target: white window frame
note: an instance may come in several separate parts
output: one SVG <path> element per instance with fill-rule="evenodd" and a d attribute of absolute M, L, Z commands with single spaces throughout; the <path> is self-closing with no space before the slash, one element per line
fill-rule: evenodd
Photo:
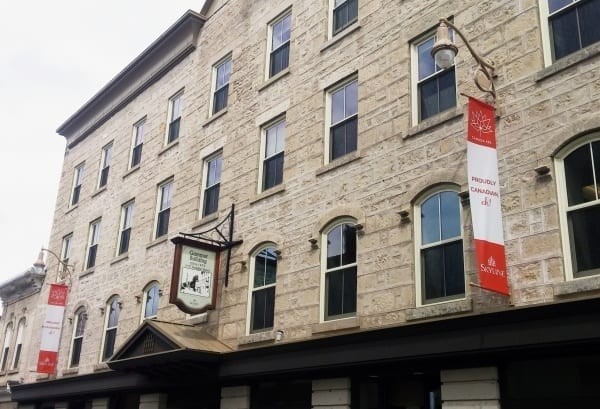
<path fill-rule="evenodd" d="M 464 220 L 463 207 L 459 199 L 460 225 L 461 232 L 460 239 L 463 245 L 463 278 L 465 281 L 465 291 L 462 297 L 458 296 L 441 299 L 440 301 L 424 302 L 422 270 L 421 260 L 422 242 L 421 205 L 433 196 L 443 192 L 450 192 L 459 193 L 456 186 L 445 184 L 426 191 L 414 205 L 414 231 L 415 291 L 416 306 L 418 307 L 434 305 L 455 302 L 458 300 L 466 299 L 468 290 L 467 281 L 467 275 L 465 251 L 464 228 Z M 433 247 L 441 245 L 448 242 L 457 241 L 456 237 L 435 242 L 434 245 L 429 245 L 426 247 Z"/>
<path fill-rule="evenodd" d="M 285 139 L 287 132 L 287 124 L 285 114 L 279 116 L 275 119 L 267 123 L 261 127 L 260 144 L 259 154 L 260 156 L 260 162 L 258 172 L 258 176 L 257 193 L 260 193 L 266 190 L 271 189 L 284 183 L 282 174 L 282 182 L 267 189 L 265 189 L 264 177 L 265 173 L 265 164 L 267 160 L 281 153 L 283 154 L 285 159 Z M 282 124 L 284 126 L 283 130 L 284 134 L 283 139 L 283 148 L 267 158 L 267 139 L 268 131 Z M 285 160 L 284 161 L 284 167 L 285 165 Z"/>
<path fill-rule="evenodd" d="M 132 138 L 131 147 L 129 155 L 129 164 L 128 169 L 139 167 L 141 163 L 141 152 L 140 154 L 140 158 L 137 164 L 133 164 L 134 154 L 135 149 L 139 146 L 143 152 L 143 147 L 144 137 L 146 129 L 146 116 L 133 125 Z"/>
<path fill-rule="evenodd" d="M 99 238 L 101 222 L 101 219 L 96 219 L 90 223 L 89 227 L 88 238 L 85 255 L 84 262 L 84 270 L 94 268 L 97 264 L 98 256 Z M 94 258 L 94 266 L 88 266 L 88 260 L 90 249 L 94 246 L 96 246 L 96 252 Z"/>
<path fill-rule="evenodd" d="M 267 28 L 267 48 L 265 70 L 265 80 L 275 77 L 288 70 L 290 65 L 291 56 L 292 22 L 292 9 L 288 8 L 268 23 Z M 271 70 L 271 54 L 275 51 L 273 48 L 273 31 L 275 26 L 283 21 L 283 20 L 290 16 L 290 30 L 289 49 L 288 66 L 271 76 L 270 74 Z M 284 43 L 277 48 L 281 48 Z"/>
<path fill-rule="evenodd" d="M 166 128 L 164 142 L 165 146 L 169 145 L 178 141 L 181 136 L 181 126 L 183 110 L 183 103 L 184 89 L 179 90 L 179 91 L 169 98 L 168 105 Z M 179 118 L 180 122 L 179 123 L 178 136 L 173 141 L 169 142 L 169 135 L 171 122 Z M 179 115 L 175 118 L 176 101 L 180 100 L 179 101 Z"/>
<path fill-rule="evenodd" d="M 321 242 L 320 267 L 321 271 L 320 278 L 320 323 L 327 322 L 358 316 L 358 260 L 359 250 L 358 233 L 356 239 L 356 253 L 355 262 L 353 263 L 346 264 L 342 266 L 329 269 L 327 267 L 328 234 L 336 227 L 345 224 L 357 225 L 357 220 L 351 217 L 341 217 L 343 218 L 338 218 L 326 225 L 326 226 L 321 232 Z M 351 267 L 356 267 L 357 284 L 356 295 L 356 310 L 354 313 L 342 314 L 329 319 L 326 315 L 326 295 L 327 290 L 326 283 L 326 276 L 328 273 Z"/>
<path fill-rule="evenodd" d="M 105 315 L 101 343 L 99 362 L 104 362 L 111 358 L 109 357 L 104 358 L 105 348 L 106 336 L 109 330 L 115 330 L 115 340 L 112 346 L 113 352 L 113 356 L 116 349 L 116 339 L 118 332 L 118 325 L 120 316 L 120 312 L 122 304 L 119 295 L 114 295 L 109 299 L 105 305 L 105 309 L 104 314 Z M 116 320 L 116 325 L 109 327 L 109 321 L 111 308 L 115 302 L 115 305 L 118 310 Z"/>
<path fill-rule="evenodd" d="M 573 270 L 573 255 L 571 249 L 571 238 L 569 232 L 569 228 L 567 215 L 568 211 L 595 206 L 600 206 L 600 199 L 571 206 L 568 205 L 568 199 L 566 190 L 567 184 L 564 164 L 564 160 L 567 156 L 580 147 L 596 141 L 600 141 L 600 132 L 593 132 L 571 142 L 561 149 L 559 153 L 555 156 L 556 180 L 558 188 L 559 221 L 560 225 L 565 277 L 569 281 L 585 279 L 591 277 L 596 277 L 599 275 L 584 275 L 580 277 L 575 277 Z M 595 177 L 600 181 L 600 174 Z"/>
<path fill-rule="evenodd" d="M 334 20 L 335 0 L 329 0 L 328 15 L 328 39 L 331 39 L 339 35 L 347 29 L 352 26 L 358 23 L 359 19 L 358 14 L 356 20 L 350 23 L 345 27 L 334 34 Z M 344 0 L 345 3 L 350 0 Z M 360 5 L 360 0 L 358 0 L 358 1 Z"/>
<path fill-rule="evenodd" d="M 338 124 L 354 116 L 356 117 L 357 121 L 356 150 L 353 152 L 359 152 L 359 136 L 358 123 L 360 108 L 358 73 L 356 73 L 332 86 L 326 90 L 325 132 L 324 145 L 324 164 L 326 165 L 351 153 L 351 152 L 346 153 L 346 154 L 335 159 L 331 159 L 332 156 L 331 151 L 332 144 L 331 137 L 332 137 L 331 132 L 332 128 Z M 353 114 L 346 116 L 341 120 L 335 123 L 332 123 L 332 113 L 333 107 L 332 98 L 335 93 L 345 88 L 353 82 L 357 82 L 357 112 Z"/>
<path fill-rule="evenodd" d="M 84 171 L 84 167 L 85 163 L 83 162 L 74 167 L 74 171 L 73 180 L 69 202 L 69 207 L 73 207 L 77 205 L 81 200 L 81 188 L 83 183 Z M 76 203 L 72 203 L 74 198 L 76 190 L 79 186 L 79 189 Z"/>
<path fill-rule="evenodd" d="M 121 209 L 117 241 L 116 250 L 116 256 L 121 256 L 128 253 L 131 242 L 131 234 L 133 219 L 135 208 L 135 201 L 136 200 L 132 199 L 122 205 Z M 126 251 L 122 252 L 120 250 L 121 245 L 123 238 L 124 231 L 129 229 L 129 233 L 128 246 Z"/>
<path fill-rule="evenodd" d="M 141 311 L 140 322 L 142 322 L 146 319 L 152 319 L 158 317 L 158 311 L 160 307 L 160 302 L 161 292 L 160 285 L 157 281 L 153 281 L 144 287 L 142 298 Z M 146 306 L 148 299 L 148 293 L 152 288 L 156 288 L 158 296 L 157 307 L 156 314 L 146 316 Z"/>
<path fill-rule="evenodd" d="M 219 206 L 217 207 L 216 211 L 205 215 L 204 212 L 205 196 L 208 189 L 221 183 L 222 175 L 223 157 L 223 153 L 221 149 L 203 159 L 203 168 L 201 188 L 200 201 L 199 217 L 202 218 L 215 214 L 218 214 Z M 209 163 L 218 158 L 221 157 L 221 171 L 219 177 L 219 181 L 215 183 L 210 186 L 207 185 L 208 181 Z M 219 200 L 221 197 L 221 191 L 219 191 Z"/>
<path fill-rule="evenodd" d="M 59 265 L 59 274 L 57 274 L 57 282 L 65 279 L 69 262 L 71 256 L 73 236 L 73 232 L 63 236 L 60 256 L 60 260 L 63 264 Z"/>
<path fill-rule="evenodd" d="M 254 308 L 252 301 L 254 292 L 277 286 L 277 270 L 279 267 L 279 260 L 276 261 L 278 265 L 276 270 L 274 283 L 265 285 L 260 287 L 254 288 L 254 282 L 256 262 L 256 257 L 264 250 L 270 248 L 274 249 L 277 253 L 277 244 L 270 242 L 266 242 L 259 247 L 251 254 L 250 261 L 250 269 L 248 291 L 247 311 L 246 318 L 246 334 L 252 334 L 272 331 L 275 325 L 275 321 L 272 328 L 266 328 L 253 331 L 251 327 L 252 315 Z M 275 307 L 273 313 L 275 319 Z M 276 292 L 274 297 L 276 298 Z"/>
<path fill-rule="evenodd" d="M 215 94 L 220 90 L 226 86 L 230 86 L 231 74 L 233 68 L 232 61 L 232 55 L 230 52 L 228 55 L 222 58 L 216 63 L 212 66 L 211 85 L 210 97 L 209 106 L 209 117 L 220 113 L 227 110 L 229 99 L 223 108 L 217 112 L 213 112 L 214 108 L 214 102 Z M 227 83 L 217 89 L 218 73 L 218 69 L 227 63 L 231 64 L 229 76 Z M 228 92 L 229 95 L 229 89 Z"/>
<path fill-rule="evenodd" d="M 153 239 L 157 239 L 164 236 L 168 236 L 169 225 L 171 222 L 171 215 L 172 203 L 174 191 L 174 178 L 172 177 L 157 185 L 156 206 L 156 210 L 154 220 Z M 166 211 L 164 210 L 169 210 L 169 222 L 167 225 L 167 230 L 162 235 L 158 236 L 159 218 L 161 212 Z M 163 208 L 163 201 L 165 194 L 168 194 L 167 203 Z M 170 187 L 167 189 L 168 185 Z"/>
<path fill-rule="evenodd" d="M 3 373 L 7 371 L 9 367 L 8 363 L 10 356 L 10 348 L 12 340 L 13 328 L 13 323 L 9 322 L 5 328 L 4 337 L 4 341 L 3 346 L 0 357 L 0 373 Z"/>
<path fill-rule="evenodd" d="M 421 99 L 419 91 L 419 87 L 420 83 L 450 68 L 442 69 L 427 77 L 419 81 L 419 62 L 418 47 L 432 37 L 436 38 L 437 34 L 435 30 L 430 30 L 420 36 L 410 43 L 411 61 L 411 114 L 412 124 L 416 125 L 423 121 L 420 118 L 420 103 Z M 456 65 L 455 63 L 451 65 L 454 69 L 455 95 L 457 92 L 457 78 Z M 453 39 L 453 33 L 450 29 L 450 35 Z M 456 107 L 458 104 L 458 98 L 456 97 Z M 446 111 L 440 111 L 437 115 Z M 426 120 L 433 117 L 430 117 L 423 120 Z"/>
<path fill-rule="evenodd" d="M 76 311 L 74 315 L 73 322 L 73 329 L 71 339 L 67 364 L 69 368 L 73 368 L 78 367 L 81 360 L 81 353 L 83 349 L 83 340 L 85 333 L 85 326 L 87 323 L 87 312 L 84 307 L 79 307 Z M 75 342 L 81 338 L 81 347 L 78 359 L 78 365 L 72 365 Z M 77 331 L 79 326 L 81 313 L 86 316 L 82 334 L 77 336 Z"/>
<path fill-rule="evenodd" d="M 17 327 L 16 340 L 13 355 L 11 369 L 17 369 L 21 360 L 23 356 L 23 335 L 26 323 L 26 318 L 21 318 L 18 323 Z"/>
<path fill-rule="evenodd" d="M 110 142 L 102 148 L 100 164 L 97 185 L 97 189 L 101 189 L 107 186 L 108 182 L 108 178 L 110 173 L 110 168 L 112 160 L 113 142 Z M 102 175 L 106 169 L 106 181 L 102 186 Z"/>

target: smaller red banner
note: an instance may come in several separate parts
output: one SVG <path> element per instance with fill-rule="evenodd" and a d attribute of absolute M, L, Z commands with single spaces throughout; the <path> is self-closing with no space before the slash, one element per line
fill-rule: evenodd
<path fill-rule="evenodd" d="M 50 292 L 48 299 L 48 305 L 61 306 L 65 307 L 68 291 L 68 286 L 56 284 L 51 284 Z"/>
<path fill-rule="evenodd" d="M 509 295 L 509 291 L 508 284 L 506 267 L 505 246 L 486 241 L 474 239 L 475 246 L 477 266 L 479 273 L 480 284 L 483 288 L 500 293 L 500 294 Z"/>
<path fill-rule="evenodd" d="M 469 98 L 469 104 L 468 108 L 469 112 L 468 121 L 468 141 L 480 145 L 496 149 L 494 107 L 479 100 L 473 98 Z"/>
<path fill-rule="evenodd" d="M 54 374 L 56 369 L 57 357 L 57 352 L 49 351 L 45 351 L 41 350 L 38 357 L 37 372 L 39 373 Z"/>

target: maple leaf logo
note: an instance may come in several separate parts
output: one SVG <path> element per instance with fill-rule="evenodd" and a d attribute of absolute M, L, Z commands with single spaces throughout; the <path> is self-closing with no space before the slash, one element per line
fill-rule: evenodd
<path fill-rule="evenodd" d="M 471 125 L 475 130 L 479 132 L 480 138 L 482 134 L 489 133 L 493 132 L 493 128 L 492 126 L 491 119 L 487 116 L 481 111 L 476 111 L 472 114 Z"/>
<path fill-rule="evenodd" d="M 488 262 L 487 260 L 488 266 L 492 267 L 495 267 L 496 266 L 496 262 L 494 258 L 493 257 L 489 257 Z"/>

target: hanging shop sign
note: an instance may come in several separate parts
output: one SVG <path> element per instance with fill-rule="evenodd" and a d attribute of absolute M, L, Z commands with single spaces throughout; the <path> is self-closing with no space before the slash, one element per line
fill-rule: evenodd
<path fill-rule="evenodd" d="M 505 295 L 509 295 L 505 250 L 503 235 L 502 216 L 498 170 L 495 131 L 494 107 L 469 96 L 468 135 L 467 160 L 468 168 L 469 191 L 477 265 L 481 287 Z"/>
<path fill-rule="evenodd" d="M 39 356 L 38 354 L 37 373 L 54 374 L 56 371 L 57 358 L 66 302 L 68 291 L 68 286 L 56 284 L 51 284 L 50 289 L 44 322 L 43 321 Z"/>
<path fill-rule="evenodd" d="M 176 305 L 183 311 L 190 314 L 199 314 L 215 308 L 217 283 L 220 255 L 220 247 L 182 237 L 176 237 L 172 239 L 175 246 L 175 251 L 171 285 L 170 302 Z"/>

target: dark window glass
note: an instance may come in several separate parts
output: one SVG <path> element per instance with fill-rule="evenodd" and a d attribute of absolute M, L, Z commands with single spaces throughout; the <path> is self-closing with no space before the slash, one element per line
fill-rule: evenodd
<path fill-rule="evenodd" d="M 210 215 L 218 210 L 218 202 L 219 196 L 220 184 L 217 184 L 210 187 L 205 190 L 204 206 L 203 213 L 204 216 Z"/>
<path fill-rule="evenodd" d="M 422 261 L 424 274 L 425 298 L 429 300 L 458 295 L 462 295 L 465 292 L 463 254 L 462 241 L 458 241 L 429 248 L 422 251 Z"/>
<path fill-rule="evenodd" d="M 289 63 L 289 51 L 290 47 L 289 42 L 287 44 L 283 45 L 279 48 L 271 53 L 270 62 L 270 75 L 271 77 L 282 71 L 288 67 Z"/>
<path fill-rule="evenodd" d="M 116 328 L 112 329 L 110 329 L 106 331 L 105 338 L 103 358 L 104 361 L 108 359 L 112 356 L 114 352 L 114 348 L 116 337 Z"/>
<path fill-rule="evenodd" d="M 179 135 L 180 122 L 181 118 L 179 117 L 178 117 L 169 124 L 168 141 L 166 142 L 170 143 L 178 139 Z"/>
<path fill-rule="evenodd" d="M 2 366 L 0 369 L 0 371 L 4 372 L 6 370 L 8 358 L 9 351 L 9 347 L 5 347 L 3 352 L 2 361 Z"/>
<path fill-rule="evenodd" d="M 357 117 L 355 116 L 331 128 L 331 160 L 338 158 L 356 150 L 357 148 Z"/>
<path fill-rule="evenodd" d="M 76 317 L 76 326 L 73 339 L 73 344 L 71 358 L 70 366 L 75 367 L 79 365 L 82 347 L 83 337 L 86 323 L 87 319 L 87 315 L 85 311 L 80 311 Z"/>
<path fill-rule="evenodd" d="M 455 83 L 454 66 L 444 71 L 441 71 L 439 75 L 436 75 L 424 81 L 419 84 L 420 108 L 420 119 L 424 120 L 443 111 L 456 106 L 456 98 Z"/>
<path fill-rule="evenodd" d="M 254 291 L 252 295 L 252 305 L 251 330 L 254 331 L 268 329 L 273 327 L 274 313 L 275 287 L 270 287 L 263 289 Z"/>
<path fill-rule="evenodd" d="M 129 243 L 130 239 L 131 228 L 126 228 L 128 229 L 124 229 L 121 233 L 121 239 L 119 245 L 119 250 L 118 254 L 121 255 L 127 252 L 128 252 Z"/>
<path fill-rule="evenodd" d="M 549 10 L 551 14 L 549 18 L 549 24 L 552 34 L 553 51 L 555 60 L 562 58 L 580 49 L 588 46 L 600 40 L 600 26 L 597 24 L 600 19 L 600 1 L 596 0 L 581 1 L 577 2 L 553 1 L 549 1 Z M 571 3 L 571 7 L 562 8 L 568 4 Z"/>
<path fill-rule="evenodd" d="M 74 205 L 78 203 L 80 194 L 81 186 L 82 185 L 77 185 L 76 187 L 75 185 L 73 192 L 71 205 Z"/>
<path fill-rule="evenodd" d="M 113 356 L 115 343 L 120 310 L 120 304 L 118 298 L 113 298 L 110 303 L 109 301 L 107 314 L 108 314 L 107 322 L 106 326 L 104 347 L 102 356 L 104 361 Z"/>
<path fill-rule="evenodd" d="M 341 224 L 332 229 L 327 236 L 327 269 L 333 269 L 348 264 L 356 263 L 356 228 L 350 224 Z"/>
<path fill-rule="evenodd" d="M 225 108 L 227 106 L 228 94 L 228 85 L 225 85 L 225 86 L 218 90 L 214 93 L 213 108 L 213 114 L 218 112 Z"/>
<path fill-rule="evenodd" d="M 142 149 L 143 145 L 141 142 L 140 144 L 135 146 L 132 153 L 131 167 L 135 167 L 136 166 L 140 163 L 141 159 Z"/>
<path fill-rule="evenodd" d="M 272 26 L 272 33 L 269 72 L 269 77 L 273 76 L 287 68 L 289 64 L 290 34 L 291 26 L 291 14 L 283 18 Z"/>
<path fill-rule="evenodd" d="M 325 319 L 335 318 L 341 315 L 348 315 L 356 312 L 357 281 L 356 276 L 357 272 L 356 263 L 356 227 L 350 224 L 346 223 L 334 227 L 327 235 L 327 269 L 325 281 L 326 304 Z"/>
<path fill-rule="evenodd" d="M 263 189 L 265 190 L 277 185 L 281 184 L 283 179 L 283 175 L 284 153 L 280 151 L 280 153 L 265 160 L 264 176 L 264 180 Z"/>
<path fill-rule="evenodd" d="M 157 220 L 157 227 L 156 236 L 157 238 L 167 234 L 168 230 L 169 221 L 170 213 L 170 207 L 159 212 Z"/>
<path fill-rule="evenodd" d="M 89 247 L 88 256 L 86 266 L 86 270 L 95 266 L 95 263 L 98 245 L 96 244 L 95 244 Z"/>
<path fill-rule="evenodd" d="M 573 269 L 573 276 L 580 277 L 600 273 L 600 204 L 568 212 L 568 224 L 570 240 Z"/>
<path fill-rule="evenodd" d="M 358 0 L 336 0 L 334 5 L 333 16 L 333 33 L 336 34 L 337 33 L 356 21 L 358 16 Z"/>
<path fill-rule="evenodd" d="M 18 343 L 16 346 L 15 354 L 13 364 L 12 363 L 13 368 L 17 368 L 20 359 L 20 355 L 22 347 L 22 344 Z"/>
<path fill-rule="evenodd" d="M 101 171 L 101 173 L 99 187 L 102 187 L 106 185 L 107 183 L 109 172 L 110 166 L 105 166 Z"/>
<path fill-rule="evenodd" d="M 157 314 L 159 302 L 159 295 L 160 297 L 159 289 L 157 285 L 153 285 L 146 293 L 146 303 L 144 313 L 145 318 L 156 316 Z"/>
<path fill-rule="evenodd" d="M 591 201 L 596 200 L 597 196 L 593 185 L 597 185 L 594 181 L 594 170 L 592 164 L 592 154 L 594 154 L 596 160 L 600 160 L 600 141 L 593 144 L 586 144 L 580 147 L 567 156 L 564 161 L 568 201 L 569 206 L 580 204 Z M 600 164 L 596 162 L 596 179 L 600 176 L 599 170 Z"/>

